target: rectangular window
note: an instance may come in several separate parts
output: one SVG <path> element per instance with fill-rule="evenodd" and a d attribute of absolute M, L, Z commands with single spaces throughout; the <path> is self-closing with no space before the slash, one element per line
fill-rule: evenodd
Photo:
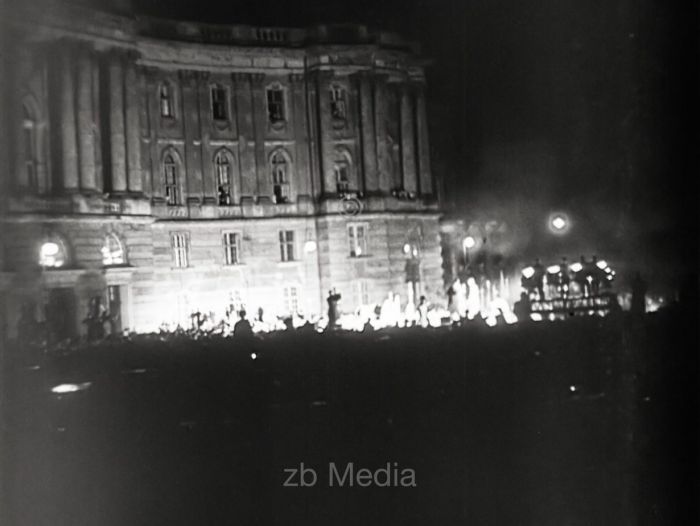
<path fill-rule="evenodd" d="M 273 123 L 281 122 L 285 120 L 284 99 L 284 95 L 282 89 L 277 88 L 267 89 L 267 95 L 268 117 L 270 122 Z"/>
<path fill-rule="evenodd" d="M 285 231 L 279 231 L 279 239 L 280 247 L 281 261 L 295 261 L 294 238 L 294 231 L 287 230 Z"/>
<path fill-rule="evenodd" d="M 333 87 L 330 94 L 331 96 L 331 114 L 333 119 L 340 120 L 346 120 L 346 112 L 345 93 L 343 89 L 339 87 Z"/>
<path fill-rule="evenodd" d="M 288 286 L 284 288 L 284 303 L 286 310 L 289 314 L 293 314 L 299 312 L 299 294 L 297 286 Z"/>
<path fill-rule="evenodd" d="M 187 233 L 171 233 L 171 244 L 173 252 L 173 263 L 176 268 L 187 268 L 189 265 L 189 237 Z"/>
<path fill-rule="evenodd" d="M 368 230 L 368 225 L 364 223 L 360 224 L 352 224 L 348 225 L 348 237 L 350 253 L 350 257 L 360 257 L 368 255 L 367 245 L 368 246 L 367 238 Z"/>
<path fill-rule="evenodd" d="M 223 233 L 223 241 L 225 260 L 225 265 L 235 265 L 240 264 L 240 236 L 238 233 L 228 232 Z"/>
<path fill-rule="evenodd" d="M 344 194 L 348 192 L 350 187 L 349 183 L 348 166 L 346 163 L 336 163 L 334 166 L 335 176 L 336 174 L 337 189 L 338 194 Z"/>
<path fill-rule="evenodd" d="M 222 87 L 218 86 L 211 89 L 212 113 L 213 120 L 228 120 L 227 103 L 227 90 Z"/>
<path fill-rule="evenodd" d="M 160 109 L 161 117 L 168 118 L 172 118 L 174 115 L 173 111 L 172 90 L 168 83 L 161 84 L 159 89 Z"/>

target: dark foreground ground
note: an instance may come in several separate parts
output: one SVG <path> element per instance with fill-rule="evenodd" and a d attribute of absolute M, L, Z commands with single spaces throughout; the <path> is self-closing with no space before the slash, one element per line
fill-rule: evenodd
<path fill-rule="evenodd" d="M 666 314 L 655 314 L 641 321 L 586 319 L 493 329 L 478 327 L 457 330 L 382 332 L 371 335 L 275 335 L 248 346 L 231 340 L 143 341 L 105 344 L 74 353 L 37 360 L 21 350 L 6 361 L 3 458 L 4 524 L 11 525 L 359 525 L 553 525 L 696 524 L 697 419 L 697 326 Z M 393 463 L 416 472 L 416 488 L 328 487 L 328 464 L 375 469 Z M 319 473 L 315 487 L 285 488 L 285 471 L 302 463 Z M 93 382 L 86 391 L 60 396 L 50 393 L 51 386 L 66 382 Z"/>

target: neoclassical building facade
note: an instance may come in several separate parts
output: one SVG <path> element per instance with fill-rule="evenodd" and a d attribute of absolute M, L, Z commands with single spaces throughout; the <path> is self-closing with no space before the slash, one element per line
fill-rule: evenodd
<path fill-rule="evenodd" d="M 89 299 L 100 294 L 111 312 L 118 313 L 118 328 L 149 331 L 165 323 L 187 324 L 195 311 L 222 316 L 231 303 L 276 314 L 324 312 L 326 292 L 332 287 L 342 294 L 343 311 L 382 301 L 388 291 L 399 292 L 406 301 L 410 289 L 434 299 L 443 293 L 436 184 L 430 166 L 423 59 L 416 46 L 392 34 L 370 31 L 364 26 L 324 26 L 307 29 L 264 28 L 232 25 L 208 25 L 114 15 L 66 6 L 57 12 L 17 12 L 5 22 L 2 109 L 2 209 L 1 284 L 5 325 L 11 335 L 24 305 L 63 336 L 82 333 Z"/>

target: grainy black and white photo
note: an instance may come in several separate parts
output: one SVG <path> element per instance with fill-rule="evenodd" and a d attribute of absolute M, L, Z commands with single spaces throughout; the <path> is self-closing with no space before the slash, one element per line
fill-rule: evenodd
<path fill-rule="evenodd" d="M 653 0 L 4 0 L 0 2 L 0 523 L 9 526 L 351 525 L 574 526 L 690 525 L 699 523 L 698 269 L 698 4 Z"/>

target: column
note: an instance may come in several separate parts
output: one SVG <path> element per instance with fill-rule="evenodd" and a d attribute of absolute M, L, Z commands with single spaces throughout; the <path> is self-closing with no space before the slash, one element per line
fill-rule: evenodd
<path fill-rule="evenodd" d="M 68 192 L 77 191 L 79 187 L 79 174 L 77 144 L 76 115 L 75 113 L 73 68 L 72 47 L 68 46 L 60 55 L 60 114 L 62 174 L 63 189 Z"/>
<path fill-rule="evenodd" d="M 139 76 L 137 73 L 135 61 L 136 57 L 132 55 L 128 57 L 128 61 L 125 68 L 126 142 L 128 177 L 127 183 L 129 192 L 140 194 L 143 190 L 143 179 L 141 157 L 141 137 L 139 97 Z"/>
<path fill-rule="evenodd" d="M 387 136 L 388 132 L 386 122 L 389 113 L 388 102 L 388 87 L 385 78 L 377 76 L 375 83 L 375 104 L 374 113 L 377 147 L 378 180 L 380 192 L 389 193 L 392 189 L 392 163 L 391 159 L 392 153 L 389 146 Z"/>
<path fill-rule="evenodd" d="M 291 183 L 292 183 L 291 194 L 294 200 L 300 195 L 310 196 L 312 187 L 311 178 L 311 172 L 309 164 L 307 140 L 309 141 L 306 116 L 306 104 L 304 90 L 304 75 L 295 73 L 290 75 L 290 110 L 293 135 L 295 145 L 294 160 L 294 174 Z"/>
<path fill-rule="evenodd" d="M 238 140 L 238 155 L 240 183 L 240 197 L 251 198 L 257 194 L 257 179 L 255 159 L 255 134 L 253 120 L 253 110 L 251 89 L 250 74 L 237 72 L 234 76 L 234 94 L 236 109 L 235 116 L 237 120 Z"/>
<path fill-rule="evenodd" d="M 265 80 L 265 74 L 253 74 L 251 77 L 252 98 L 255 148 L 255 165 L 256 183 L 257 189 L 256 194 L 258 198 L 265 197 L 271 200 L 272 192 L 272 183 L 267 164 L 267 158 L 265 148 L 265 138 L 267 130 L 268 118 L 266 105 Z"/>
<path fill-rule="evenodd" d="M 418 156 L 419 186 L 421 195 L 432 195 L 434 192 L 430 162 L 429 139 L 425 94 L 425 87 L 422 83 L 418 88 L 416 95 L 416 130 L 418 137 L 417 143 L 418 147 Z"/>
<path fill-rule="evenodd" d="M 97 191 L 95 155 L 96 151 L 95 132 L 95 120 L 93 110 L 93 69 L 95 65 L 91 50 L 84 49 L 80 52 L 78 64 L 78 92 L 77 109 L 79 137 L 80 188 L 84 191 Z"/>
<path fill-rule="evenodd" d="M 216 174 L 213 165 L 215 149 L 210 148 L 210 140 L 212 133 L 212 120 L 210 108 L 210 90 L 208 73 L 199 71 L 197 84 L 199 124 L 201 141 L 200 148 L 202 187 L 204 197 L 203 202 L 210 205 L 218 203 L 218 185 L 216 181 Z M 238 193 L 238 182 L 236 178 L 238 170 L 232 167 L 230 187 L 231 203 L 236 204 L 239 198 Z"/>
<path fill-rule="evenodd" d="M 411 93 L 408 85 L 402 85 L 400 92 L 401 153 L 401 158 L 403 189 L 408 192 L 417 193 L 416 165 L 415 158 L 414 114 Z"/>
<path fill-rule="evenodd" d="M 184 127 L 184 158 L 183 175 L 185 179 L 187 194 L 187 202 L 200 204 L 203 197 L 201 147 L 200 149 L 201 133 L 198 94 L 199 73 L 194 71 L 180 71 L 182 91 L 182 119 Z"/>
<path fill-rule="evenodd" d="M 379 185 L 377 159 L 377 146 L 374 122 L 374 107 L 372 93 L 372 81 L 369 73 L 363 72 L 359 76 L 360 121 L 363 169 L 364 175 L 364 187 L 367 192 L 372 193 L 379 191 Z"/>
<path fill-rule="evenodd" d="M 111 170 L 111 191 L 118 193 L 126 192 L 127 188 L 126 169 L 126 154 L 124 112 L 124 91 L 123 64 L 121 55 L 114 53 L 109 56 L 109 98 L 110 148 Z"/>
<path fill-rule="evenodd" d="M 322 179 L 323 193 L 325 195 L 337 193 L 337 183 L 333 163 L 334 149 L 330 108 L 330 80 L 333 74 L 329 72 L 319 72 L 316 77 L 317 91 L 317 100 L 318 106 L 317 110 L 319 122 L 319 139 L 320 163 Z"/>
<path fill-rule="evenodd" d="M 322 188 L 320 162 L 320 139 L 318 114 L 317 89 L 315 79 L 306 78 L 306 90 L 307 88 L 306 101 L 307 120 L 309 131 L 308 148 L 309 168 L 310 172 L 311 190 L 314 201 L 318 200 L 322 193 Z"/>

